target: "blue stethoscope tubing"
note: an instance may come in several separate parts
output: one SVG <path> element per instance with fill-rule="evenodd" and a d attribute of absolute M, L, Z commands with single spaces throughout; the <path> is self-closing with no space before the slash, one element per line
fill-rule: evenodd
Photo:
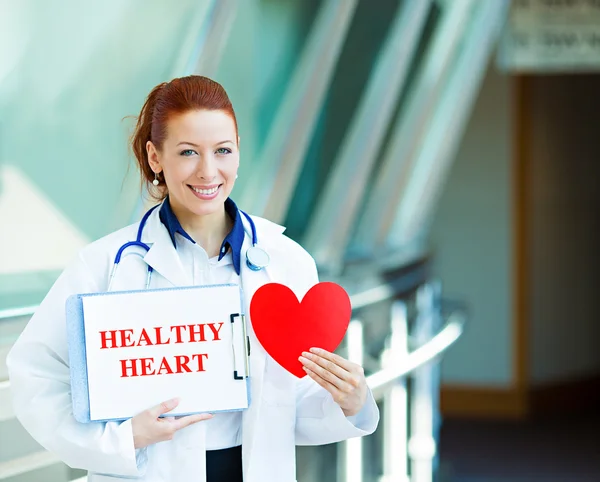
<path fill-rule="evenodd" d="M 238 211 L 246 218 L 251 229 L 252 245 L 246 252 L 246 263 L 249 269 L 253 271 L 259 271 L 268 266 L 270 259 L 268 253 L 258 246 L 258 241 L 255 224 L 251 217 L 242 210 Z M 151 248 L 145 243 L 141 241 L 143 230 L 150 215 L 161 204 L 154 206 L 145 213 L 139 225 L 135 241 L 130 241 L 122 245 L 117 252 L 114 261 L 110 276 L 108 290 L 110 291 L 111 286 L 116 274 L 118 266 L 127 249 L 135 246 L 141 248 L 146 254 Z M 153 268 L 148 264 L 145 288 L 148 289 L 150 285 Z M 142 256 L 142 254 L 136 252 L 137 255 Z"/>

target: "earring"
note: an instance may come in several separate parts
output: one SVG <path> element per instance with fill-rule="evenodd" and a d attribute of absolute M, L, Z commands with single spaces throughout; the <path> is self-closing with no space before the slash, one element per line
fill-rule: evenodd
<path fill-rule="evenodd" d="M 238 179 L 239 175 L 238 177 L 237 173 L 235 179 Z"/>
<path fill-rule="evenodd" d="M 159 184 L 158 175 L 159 174 L 155 173 L 155 178 L 152 182 L 152 183 L 154 186 L 158 186 Z"/>

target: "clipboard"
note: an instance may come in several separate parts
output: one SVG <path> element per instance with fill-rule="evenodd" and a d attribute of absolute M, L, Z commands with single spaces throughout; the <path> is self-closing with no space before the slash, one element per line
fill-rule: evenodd
<path fill-rule="evenodd" d="M 250 348 L 243 305 L 242 289 L 236 284 L 213 285 L 72 295 L 66 302 L 66 316 L 73 411 L 76 420 L 83 423 L 125 420 L 168 399 L 180 397 L 180 405 L 167 416 L 178 416 L 207 412 L 213 413 L 246 410 L 250 404 L 250 377 L 249 356 Z"/>

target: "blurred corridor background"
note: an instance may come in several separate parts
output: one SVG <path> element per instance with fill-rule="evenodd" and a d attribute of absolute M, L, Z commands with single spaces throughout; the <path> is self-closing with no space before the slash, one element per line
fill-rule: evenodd
<path fill-rule="evenodd" d="M 316 258 L 322 278 L 340 282 L 352 296 L 355 323 L 340 351 L 364 363 L 383 413 L 378 432 L 363 440 L 319 448 L 298 447 L 298 482 L 410 482 L 600 481 L 600 416 L 600 351 L 596 277 L 599 270 L 600 1 L 592 0 L 107 0 L 0 0 L 0 482 L 64 482 L 85 477 L 85 472 L 69 469 L 35 443 L 14 418 L 4 360 L 10 347 L 62 269 L 83 245 L 139 219 L 147 204 L 126 142 L 149 89 L 163 81 L 193 73 L 212 77 L 226 87 L 236 111 L 241 139 L 241 167 L 232 197 L 244 210 L 279 223 Z"/>

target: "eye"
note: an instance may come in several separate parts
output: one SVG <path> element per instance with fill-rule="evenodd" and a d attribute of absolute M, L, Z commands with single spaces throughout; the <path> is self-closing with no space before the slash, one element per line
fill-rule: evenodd
<path fill-rule="evenodd" d="M 228 148 L 222 147 L 223 148 L 219 148 L 216 152 L 219 154 L 231 154 L 232 152 L 232 150 Z"/>
<path fill-rule="evenodd" d="M 180 155 L 187 157 L 191 156 L 198 153 L 195 151 L 191 149 L 187 149 L 180 152 Z"/>

